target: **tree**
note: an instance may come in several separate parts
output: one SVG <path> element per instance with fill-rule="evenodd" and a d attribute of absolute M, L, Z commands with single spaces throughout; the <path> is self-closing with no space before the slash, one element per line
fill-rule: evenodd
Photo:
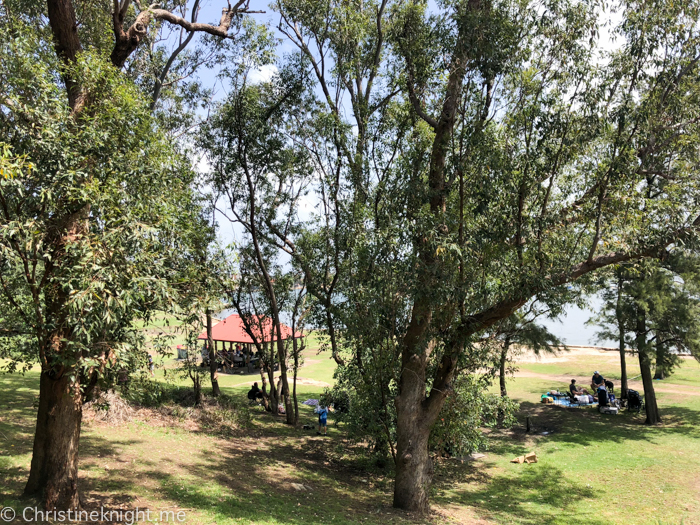
<path fill-rule="evenodd" d="M 626 345 L 638 354 L 645 396 L 646 424 L 655 424 L 661 421 L 652 380 L 666 378 L 680 362 L 680 354 L 685 352 L 698 357 L 700 326 L 697 320 L 700 306 L 696 296 L 697 282 L 697 257 L 686 250 L 676 249 L 660 262 L 648 262 L 622 265 L 600 282 L 604 288 L 612 279 L 617 286 L 612 290 L 602 292 L 605 301 L 602 310 L 594 320 L 604 328 L 599 332 L 601 337 L 611 337 L 609 327 L 613 326 L 620 341 L 622 357 Z M 623 389 L 622 396 L 627 397 L 627 379 L 623 361 Z M 652 376 L 652 368 L 655 364 L 656 371 Z"/>
<path fill-rule="evenodd" d="M 626 357 L 626 334 L 631 331 L 630 316 L 628 305 L 628 299 L 625 295 L 626 274 L 624 265 L 620 265 L 601 274 L 598 284 L 599 293 L 603 301 L 603 305 L 600 312 L 587 322 L 595 324 L 601 328 L 597 333 L 598 340 L 617 340 L 619 345 L 620 364 L 621 370 L 620 399 L 627 399 L 629 390 Z"/>
<path fill-rule="evenodd" d="M 289 295 L 293 287 L 300 279 L 298 272 L 286 271 L 280 257 L 285 251 L 285 246 L 279 246 L 274 232 L 279 231 L 286 237 L 295 226 L 296 203 L 302 196 L 305 189 L 305 177 L 310 171 L 305 151 L 294 145 L 294 127 L 300 121 L 291 116 L 296 112 L 303 114 L 301 94 L 304 80 L 291 67 L 283 70 L 270 82 L 252 85 L 247 82 L 247 72 L 237 78 L 231 78 L 231 94 L 216 112 L 210 123 L 204 129 L 200 139 L 201 146 L 206 148 L 212 165 L 212 182 L 217 192 L 226 197 L 232 222 L 243 227 L 245 244 L 240 247 L 240 278 L 228 295 L 246 324 L 251 320 L 271 320 L 271 328 L 261 326 L 256 339 L 269 334 L 270 345 L 277 349 L 269 360 L 262 361 L 269 367 L 270 386 L 273 393 L 273 362 L 277 360 L 280 370 L 281 397 L 284 401 L 287 423 L 296 424 L 294 402 L 288 376 L 288 350 L 283 333 L 282 313 L 286 309 L 291 311 L 297 302 Z M 244 301 L 254 308 L 246 309 L 240 295 L 241 291 L 247 295 Z M 277 395 L 273 395 L 273 412 L 277 412 Z"/>
<path fill-rule="evenodd" d="M 537 319 L 546 315 L 551 316 L 551 309 L 543 307 L 534 302 L 528 308 L 519 310 L 496 325 L 496 329 L 490 339 L 496 339 L 500 346 L 499 358 L 498 362 L 500 391 L 502 398 L 507 396 L 506 380 L 507 372 L 506 367 L 512 347 L 515 344 L 528 349 L 538 356 L 543 353 L 555 354 L 566 347 L 562 342 L 544 326 L 536 323 Z"/>
<path fill-rule="evenodd" d="M 158 133 L 151 128 L 150 118 L 137 94 L 98 59 L 86 56 L 80 66 L 109 98 L 101 103 L 102 114 L 80 122 L 73 122 L 48 69 L 24 66 L 36 72 L 22 83 L 21 90 L 31 88 L 38 98 L 32 102 L 5 91 L 14 111 L 2 120 L 3 134 L 13 147 L 4 145 L 0 198 L 2 232 L 0 239 L 0 262 L 16 279 L 11 283 L 0 276 L 3 298 L 13 311 L 17 329 L 30 338 L 22 353 L 12 352 L 7 356 L 21 362 L 41 364 L 40 397 L 31 472 L 25 492 L 43 494 L 46 508 L 75 508 L 79 505 L 77 489 L 77 464 L 82 404 L 106 372 L 142 344 L 131 323 L 138 317 L 148 319 L 149 313 L 168 304 L 173 296 L 169 282 L 175 274 L 166 250 L 185 248 L 176 231 L 186 217 L 173 218 L 173 210 L 191 208 L 188 171 Z M 3 64 L 33 60 L 31 55 L 3 57 Z"/>
<path fill-rule="evenodd" d="M 13 149 L 4 149 L 3 170 L 12 175 L 2 179 L 2 266 L 14 280 L 12 289 L 5 280 L 2 290 L 20 332 L 28 343 L 24 354 L 10 354 L 25 362 L 41 362 L 40 397 L 31 469 L 25 493 L 42 495 L 46 508 L 78 508 L 78 455 L 82 402 L 106 370 L 120 359 L 120 354 L 139 345 L 131 324 L 137 314 L 143 317 L 172 300 L 173 273 L 179 266 L 169 255 L 189 250 L 178 231 L 188 231 L 189 211 L 197 207 L 190 195 L 191 170 L 159 133 L 139 92 L 118 70 L 126 64 L 156 20 L 225 38 L 235 17 L 249 11 L 246 1 L 225 9 L 219 25 L 193 23 L 155 5 L 142 9 L 128 1 L 113 3 L 111 12 L 85 4 L 78 11 L 71 0 L 47 0 L 46 9 L 23 9 L 22 2 L 3 2 L 0 22 L 2 77 L 0 122 L 4 141 Z M 112 29 L 113 39 L 105 38 L 105 29 Z"/>
<path fill-rule="evenodd" d="M 502 0 L 451 1 L 440 4 L 441 13 L 429 13 L 424 2 L 313 2 L 306 0 L 279 0 L 280 28 L 305 57 L 319 90 L 318 115 L 324 136 L 307 145 L 319 173 L 326 174 L 317 191 L 338 196 L 292 240 L 299 261 L 336 259 L 319 283 L 334 283 L 332 311 L 309 280 L 309 290 L 342 333 L 346 366 L 360 368 L 371 349 L 385 349 L 396 378 L 396 471 L 394 506 L 426 512 L 432 470 L 428 446 L 430 433 L 460 371 L 477 370 L 489 356 L 471 352 L 471 342 L 539 295 L 560 296 L 564 285 L 607 266 L 661 255 L 664 249 L 694 236 L 700 223 L 695 197 L 700 189 L 692 167 L 698 142 L 698 2 L 649 4 L 633 1 L 621 2 L 622 23 L 612 30 L 622 44 L 614 51 L 602 50 L 598 36 L 601 8 L 594 2 L 553 2 L 534 8 L 525 2 Z"/>

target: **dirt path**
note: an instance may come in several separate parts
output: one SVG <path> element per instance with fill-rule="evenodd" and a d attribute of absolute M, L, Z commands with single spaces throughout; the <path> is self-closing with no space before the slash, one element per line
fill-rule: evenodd
<path fill-rule="evenodd" d="M 315 386 L 323 388 L 327 387 L 330 388 L 331 386 L 329 383 L 308 378 L 301 377 L 297 377 L 297 385 L 302 385 Z M 254 382 L 259 382 L 260 380 L 259 376 L 254 376 L 254 379 L 244 381 L 230 385 L 226 385 L 231 387 L 246 386 L 252 386 Z M 279 377 L 277 373 L 274 378 L 276 379 Z M 289 379 L 291 384 L 292 379 L 290 375 Z"/>

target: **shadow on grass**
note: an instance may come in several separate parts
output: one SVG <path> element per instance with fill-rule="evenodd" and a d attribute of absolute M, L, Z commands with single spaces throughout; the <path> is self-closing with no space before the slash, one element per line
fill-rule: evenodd
<path fill-rule="evenodd" d="M 81 502 L 85 510 L 114 509 L 126 510 L 150 505 L 155 513 L 167 509 L 177 509 L 196 514 L 194 522 L 241 521 L 255 523 L 315 524 L 338 523 L 424 523 L 389 507 L 391 499 L 385 490 L 367 484 L 367 473 L 344 463 L 332 462 L 328 451 L 339 446 L 338 438 L 311 437 L 283 424 L 281 420 L 262 413 L 255 417 L 258 424 L 247 431 L 236 432 L 223 439 L 220 433 L 210 433 L 206 430 L 192 433 L 204 435 L 206 445 L 196 451 L 186 438 L 190 431 L 182 431 L 185 439 L 172 439 L 169 428 L 149 427 L 148 432 L 142 435 L 137 427 L 95 432 L 88 426 L 81 438 L 80 480 Z M 28 476 L 36 411 L 34 407 L 39 377 L 0 376 L 0 408 L 0 430 L 3 434 L 0 458 L 0 503 L 17 508 L 38 505 L 38 501 L 22 497 L 21 493 Z M 160 456 L 158 448 L 181 447 L 189 454 Z M 303 410 L 304 420 L 314 417 L 310 410 Z M 305 485 L 303 490 L 294 489 L 293 483 Z"/>
<path fill-rule="evenodd" d="M 267 522 L 291 524 L 364 523 L 378 523 L 377 514 L 383 513 L 395 516 L 402 513 L 389 509 L 390 497 L 375 488 L 369 491 L 359 472 L 346 467 L 335 466 L 328 461 L 324 452 L 325 447 L 332 445 L 332 441 L 320 438 L 303 442 L 276 437 L 260 439 L 257 445 L 244 449 L 234 444 L 219 446 L 215 457 L 203 451 L 195 464 L 184 462 L 174 466 L 176 471 L 186 471 L 185 475 L 153 469 L 146 474 L 149 479 L 157 481 L 160 490 L 166 498 L 177 502 L 180 507 L 207 510 L 215 519 L 238 520 L 255 523 Z M 402 514 L 401 522 L 411 522 Z M 303 490 L 297 490 L 301 483 Z"/>
<path fill-rule="evenodd" d="M 596 407 L 570 408 L 527 402 L 521 402 L 519 425 L 513 430 L 512 435 L 515 439 L 527 437 L 523 429 L 526 415 L 530 417 L 532 429 L 531 436 L 547 432 L 555 436 L 558 442 L 587 446 L 596 443 L 608 441 L 619 443 L 630 441 L 645 441 L 653 444 L 657 437 L 672 435 L 700 438 L 700 411 L 688 407 L 674 406 L 660 408 L 663 424 L 654 426 L 645 425 L 645 415 L 644 410 L 638 413 L 625 410 L 616 415 L 601 414 Z"/>
<path fill-rule="evenodd" d="M 36 411 L 35 404 L 38 394 L 38 374 L 31 372 L 24 375 L 18 374 L 0 374 L 0 504 L 10 504 L 23 490 L 29 475 L 29 463 L 31 456 L 36 420 Z"/>
<path fill-rule="evenodd" d="M 562 471 L 555 467 L 540 465 L 525 465 L 519 465 L 520 471 L 516 474 L 499 475 L 491 477 L 480 473 L 474 480 L 478 482 L 473 490 L 468 489 L 451 491 L 448 498 L 453 504 L 456 499 L 459 503 L 476 508 L 477 513 L 487 518 L 512 521 L 517 523 L 546 525 L 562 523 L 570 523 L 581 520 L 580 508 L 575 505 L 583 500 L 595 498 L 595 493 L 592 487 L 567 479 Z M 607 523 L 592 516 L 585 516 L 585 522 L 589 525 L 603 525 Z"/>

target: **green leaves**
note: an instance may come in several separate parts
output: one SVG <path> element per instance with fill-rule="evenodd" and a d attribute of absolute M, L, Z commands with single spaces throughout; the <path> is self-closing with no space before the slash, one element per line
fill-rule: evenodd
<path fill-rule="evenodd" d="M 73 66 L 72 78 L 80 78 L 89 99 L 79 118 L 72 118 L 48 63 L 25 70 L 38 42 L 21 34 L 11 41 L 0 39 L 0 65 L 8 75 L 0 90 L 3 111 L 0 121 L 4 143 L 1 150 L 0 169 L 9 175 L 0 179 L 0 313 L 23 336 L 18 350 L 17 337 L 0 337 L 1 353 L 13 362 L 34 363 L 38 360 L 46 367 L 64 365 L 79 372 L 98 373 L 120 361 L 127 362 L 129 352 L 138 351 L 142 342 L 132 323 L 157 309 L 170 308 L 182 291 L 175 286 L 192 249 L 191 234 L 198 229 L 199 206 L 191 191 L 193 176 L 188 163 L 159 132 L 139 91 L 100 56 L 86 51 Z"/>

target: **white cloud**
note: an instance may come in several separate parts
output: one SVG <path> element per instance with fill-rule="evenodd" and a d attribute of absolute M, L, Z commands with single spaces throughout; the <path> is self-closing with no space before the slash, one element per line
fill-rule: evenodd
<path fill-rule="evenodd" d="M 278 72 L 277 66 L 273 64 L 268 64 L 256 69 L 251 70 L 248 75 L 248 81 L 255 84 L 256 83 L 267 82 L 271 80 L 274 75 Z"/>

